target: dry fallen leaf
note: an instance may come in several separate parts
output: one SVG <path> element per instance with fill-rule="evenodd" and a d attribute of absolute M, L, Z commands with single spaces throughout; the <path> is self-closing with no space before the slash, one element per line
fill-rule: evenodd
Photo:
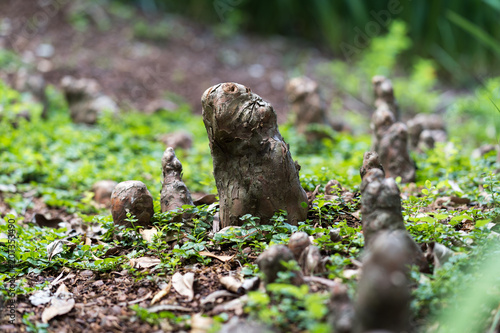
<path fill-rule="evenodd" d="M 75 248 L 76 248 L 76 244 L 71 242 L 66 239 L 59 239 L 52 242 L 46 247 L 47 251 L 48 259 L 50 261 L 52 257 L 59 253 L 63 252 L 63 245 L 65 245 L 69 246 L 71 251 Z"/>
<path fill-rule="evenodd" d="M 62 282 L 52 297 L 51 295 L 51 304 L 49 307 L 45 308 L 42 314 L 42 322 L 47 323 L 53 318 L 59 315 L 65 314 L 72 310 L 75 304 L 75 300 L 73 298 L 73 294 L 69 292 L 67 286 Z"/>
<path fill-rule="evenodd" d="M 141 258 L 136 258 L 130 259 L 129 264 L 134 268 L 150 268 L 156 266 L 161 263 L 161 260 L 156 258 L 148 257 L 139 257 Z"/>
<path fill-rule="evenodd" d="M 75 301 L 73 298 L 67 299 L 61 299 L 54 297 L 51 302 L 51 305 L 44 310 L 41 318 L 43 323 L 47 323 L 53 318 L 59 315 L 65 314 L 71 311 L 75 305 Z"/>
<path fill-rule="evenodd" d="M 46 218 L 43 214 L 36 213 L 33 217 L 33 222 L 37 224 L 38 226 L 43 227 L 54 228 L 56 229 L 60 227 L 59 223 L 63 222 L 63 220 L 59 218 L 50 219 Z"/>
<path fill-rule="evenodd" d="M 206 251 L 200 251 L 199 253 L 200 255 L 210 257 L 215 258 L 223 262 L 225 262 L 229 261 L 234 258 L 234 255 L 230 256 L 220 255 L 216 255 L 210 252 Z"/>
<path fill-rule="evenodd" d="M 194 280 L 194 273 L 188 272 L 190 273 L 186 273 L 183 277 L 183 275 L 179 273 L 175 273 L 173 277 L 172 278 L 172 284 L 175 290 L 180 294 L 184 296 L 188 297 L 188 301 L 192 300 L 194 296 L 193 286 Z"/>
<path fill-rule="evenodd" d="M 60 297 L 60 295 L 67 294 L 71 294 L 68 289 L 66 285 L 63 283 L 61 283 L 61 284 L 56 291 L 55 294 L 56 297 Z"/>
<path fill-rule="evenodd" d="M 139 232 L 144 240 L 147 242 L 151 243 L 154 237 L 158 232 L 158 230 L 154 227 L 150 229 L 141 229 Z"/>
<path fill-rule="evenodd" d="M 191 318 L 191 329 L 190 333 L 204 333 L 209 331 L 213 323 L 213 319 L 209 317 L 203 317 L 201 313 L 196 313 L 198 314 L 194 314 Z"/>
<path fill-rule="evenodd" d="M 234 277 L 232 276 L 221 276 L 219 280 L 222 285 L 228 290 L 235 293 L 240 293 L 240 287 L 242 286 L 242 282 Z"/>
<path fill-rule="evenodd" d="M 208 205 L 212 204 L 217 201 L 216 199 L 216 195 L 214 194 L 206 194 L 197 199 L 193 201 L 194 206 L 205 205 L 203 204 Z"/>
<path fill-rule="evenodd" d="M 158 302 L 170 292 L 172 285 L 172 280 L 171 280 L 166 287 L 159 291 L 153 298 L 151 302 L 151 306 L 152 305 Z"/>
<path fill-rule="evenodd" d="M 49 289 L 44 289 L 36 292 L 31 296 L 30 295 L 29 299 L 32 305 L 37 306 L 44 304 L 49 303 L 52 299 L 51 293 Z"/>

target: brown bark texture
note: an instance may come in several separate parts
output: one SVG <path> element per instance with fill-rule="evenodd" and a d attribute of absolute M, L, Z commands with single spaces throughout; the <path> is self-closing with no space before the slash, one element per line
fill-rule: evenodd
<path fill-rule="evenodd" d="M 344 285 L 339 283 L 337 286 L 331 289 L 331 296 L 328 305 L 329 311 L 328 321 L 336 333 L 350 333 L 352 332 L 355 314 L 353 303 L 349 297 L 347 287 Z"/>
<path fill-rule="evenodd" d="M 380 161 L 379 157 L 377 153 L 373 151 L 369 151 L 364 153 L 363 162 L 362 166 L 360 169 L 360 176 L 362 180 L 366 174 L 372 169 L 380 169 L 383 173 L 384 178 L 385 176 L 385 172 L 383 167 Z"/>
<path fill-rule="evenodd" d="M 363 263 L 363 269 L 358 286 L 358 294 L 355 307 L 356 319 L 356 327 L 355 332 L 365 332 L 377 330 L 386 330 L 392 332 L 408 332 L 409 320 L 410 292 L 408 274 L 408 266 L 411 262 L 412 250 L 409 246 L 404 231 L 391 231 L 386 231 L 378 235 Z"/>
<path fill-rule="evenodd" d="M 182 180 L 182 164 L 176 156 L 173 147 L 168 147 L 165 151 L 162 158 L 162 165 L 163 181 L 160 200 L 161 206 L 161 211 L 164 212 L 180 208 L 184 205 L 193 205 L 193 203 L 190 192 L 185 184 Z"/>
<path fill-rule="evenodd" d="M 402 123 L 398 122 L 390 127 L 381 137 L 379 143 L 379 150 L 378 152 L 387 177 L 396 177 L 400 176 L 403 183 L 415 182 L 416 176 L 416 168 L 415 163 L 411 157 L 408 150 L 408 134 L 406 125 Z"/>
<path fill-rule="evenodd" d="M 372 78 L 372 82 L 374 91 L 375 99 L 375 107 L 379 108 L 384 105 L 394 114 L 396 120 L 399 120 L 401 116 L 398 104 L 394 96 L 393 86 L 391 80 L 381 75 L 377 75 Z"/>
<path fill-rule="evenodd" d="M 203 120 L 207 131 L 213 162 L 215 179 L 220 201 L 221 227 L 243 224 L 239 217 L 248 214 L 259 217 L 261 224 L 269 223 L 270 218 L 279 210 L 287 210 L 289 223 L 296 225 L 300 221 L 305 221 L 307 214 L 307 197 L 299 181 L 299 165 L 293 162 L 288 146 L 283 139 L 278 129 L 276 113 L 270 104 L 243 85 L 229 82 L 218 84 L 206 90 L 202 96 Z"/>
<path fill-rule="evenodd" d="M 126 221 L 128 212 L 139 221 L 134 223 L 135 227 L 140 226 L 146 227 L 151 226 L 151 218 L 154 214 L 153 199 L 145 184 L 140 181 L 130 180 L 118 184 L 114 189 L 111 196 L 111 209 L 114 225 L 124 225 L 129 228 L 133 225 L 128 221 Z"/>
<path fill-rule="evenodd" d="M 380 140 L 388 130 L 396 121 L 394 114 L 389 110 L 387 106 L 382 106 L 378 108 L 373 113 L 370 126 L 372 130 L 372 146 L 371 150 L 374 151 L 379 152 L 380 148 Z"/>
<path fill-rule="evenodd" d="M 447 132 L 443 121 L 441 117 L 437 115 L 419 114 L 407 122 L 411 149 L 421 151 L 428 149 L 433 148 L 436 142 L 445 142 L 447 139 Z"/>
<path fill-rule="evenodd" d="M 367 172 L 362 181 L 361 188 L 361 201 L 362 207 L 361 211 L 362 217 L 362 225 L 366 248 L 370 250 L 373 243 L 380 233 L 384 231 L 402 231 L 408 246 L 412 251 L 412 263 L 418 265 L 421 271 L 428 271 L 428 264 L 421 249 L 406 230 L 402 213 L 402 208 L 399 188 L 393 178 L 384 178 L 384 172 L 377 168 L 372 168 Z"/>
<path fill-rule="evenodd" d="M 278 277 L 278 272 L 286 272 L 287 268 L 281 263 L 284 262 L 295 261 L 294 255 L 288 247 L 284 245 L 271 245 L 267 250 L 260 254 L 256 261 L 257 264 L 260 270 L 264 275 L 264 279 L 266 283 L 271 283 L 275 282 Z M 301 271 L 293 271 L 294 275 L 291 280 L 292 284 L 299 285 L 304 283 L 303 278 Z"/>
<path fill-rule="evenodd" d="M 294 117 L 294 123 L 298 133 L 305 134 L 309 141 L 319 140 L 328 137 L 326 133 L 312 129 L 310 125 L 324 125 L 332 128 L 337 131 L 347 130 L 347 126 L 342 121 L 333 119 L 329 116 L 328 111 L 327 104 L 322 97 L 319 91 L 319 86 L 317 82 L 307 77 L 296 77 L 287 82 L 286 92 L 291 106 L 291 111 Z"/>

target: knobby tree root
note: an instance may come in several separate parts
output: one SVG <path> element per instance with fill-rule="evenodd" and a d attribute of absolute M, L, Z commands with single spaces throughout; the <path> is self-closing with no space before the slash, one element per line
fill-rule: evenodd
<path fill-rule="evenodd" d="M 114 225 L 125 225 L 127 228 L 140 226 L 147 227 L 151 226 L 151 219 L 154 214 L 153 199 L 145 184 L 140 181 L 130 180 L 118 184 L 114 189 L 111 196 L 111 209 Z M 127 213 L 131 214 L 133 218 L 138 219 L 133 224 L 127 220 Z"/>
<path fill-rule="evenodd" d="M 404 231 L 382 231 L 374 241 L 363 263 L 363 268 L 358 287 L 358 294 L 355 305 L 356 327 L 355 332 L 365 332 L 379 330 L 394 332 L 405 332 L 409 329 L 410 299 L 410 292 L 408 274 L 408 268 L 413 254 L 412 249 L 409 245 Z"/>
<path fill-rule="evenodd" d="M 399 188 L 393 178 L 385 178 L 384 171 L 377 167 L 378 163 L 374 159 L 374 154 L 365 154 L 364 166 L 375 165 L 370 169 L 366 170 L 361 186 L 362 222 L 363 232 L 367 249 L 370 250 L 372 244 L 380 232 L 385 231 L 401 231 L 404 233 L 408 247 L 412 250 L 412 263 L 418 265 L 421 271 L 429 271 L 428 264 L 421 249 L 406 230 L 402 213 L 402 208 Z"/>
<path fill-rule="evenodd" d="M 403 183 L 414 182 L 416 177 L 416 167 L 408 151 L 408 130 L 405 124 L 397 121 L 399 114 L 399 109 L 395 100 L 392 85 L 389 80 L 382 76 L 375 76 L 372 80 L 376 99 L 375 104 L 377 108 L 373 114 L 371 123 L 372 133 L 372 150 L 378 153 L 387 177 L 401 177 Z"/>
<path fill-rule="evenodd" d="M 391 80 L 381 75 L 377 75 L 372 78 L 372 83 L 374 91 L 375 99 L 375 107 L 378 108 L 385 106 L 394 114 L 396 120 L 399 120 L 401 116 L 400 113 L 398 104 L 395 98 L 394 93 L 393 86 Z"/>
<path fill-rule="evenodd" d="M 349 130 L 344 122 L 329 116 L 328 111 L 327 104 L 319 92 L 319 86 L 317 82 L 307 77 L 303 76 L 294 78 L 288 81 L 286 88 L 287 97 L 291 105 L 291 112 L 294 119 L 294 123 L 298 133 L 306 135 L 308 142 L 330 137 L 327 133 L 323 131 L 319 128 L 315 130 L 314 125 L 330 127 L 337 131 Z"/>
<path fill-rule="evenodd" d="M 193 203 L 190 192 L 185 184 L 182 180 L 182 164 L 176 156 L 173 147 L 168 147 L 165 151 L 162 158 L 163 181 L 160 200 L 161 206 L 161 211 L 164 212 L 180 208 L 184 205 L 193 205 Z"/>
<path fill-rule="evenodd" d="M 275 213 L 280 210 L 286 211 L 289 223 L 296 225 L 307 218 L 307 196 L 299 181 L 299 165 L 293 161 L 289 149 L 278 129 L 276 113 L 271 105 L 243 85 L 229 82 L 218 84 L 206 90 L 202 96 L 203 120 L 207 131 L 213 162 L 215 179 L 220 201 L 220 209 L 221 227 L 243 224 L 239 217 L 248 214 L 259 217 L 261 224 L 267 224 Z"/>

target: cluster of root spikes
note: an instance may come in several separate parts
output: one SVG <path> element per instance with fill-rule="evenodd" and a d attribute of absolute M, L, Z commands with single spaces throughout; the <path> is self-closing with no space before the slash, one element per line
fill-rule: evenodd
<path fill-rule="evenodd" d="M 273 283 L 278 276 L 278 272 L 286 270 L 283 262 L 296 260 L 300 269 L 293 272 L 292 283 L 298 285 L 314 281 L 328 286 L 331 290 L 330 308 L 331 312 L 329 320 L 337 332 L 381 330 L 400 332 L 408 329 L 410 294 L 408 276 L 408 265 L 417 265 L 422 272 L 429 272 L 429 264 L 421 249 L 405 229 L 399 189 L 394 179 L 400 176 L 403 182 L 415 181 L 415 165 L 408 152 L 409 148 L 420 149 L 446 139 L 446 132 L 440 122 L 433 118 L 417 117 L 406 124 L 399 121 L 400 114 L 390 80 L 380 75 L 372 78 L 376 101 L 372 121 L 373 138 L 372 151 L 365 153 L 363 164 L 360 169 L 362 226 L 366 244 L 356 300 L 349 299 L 346 287 L 339 281 L 332 281 L 312 275 L 325 270 L 325 259 L 306 233 L 298 231 L 290 236 L 289 245 L 272 245 L 258 257 L 257 263 L 265 278 L 263 283 Z M 279 132 L 276 114 L 272 106 L 245 86 L 235 83 L 221 83 L 207 89 L 202 95 L 203 119 L 209 141 L 220 208 L 218 219 L 221 228 L 240 225 L 242 216 L 248 214 L 259 218 L 265 225 L 278 210 L 287 211 L 288 223 L 295 225 L 307 219 L 309 198 L 299 182 L 299 166 L 292 158 L 288 146 Z M 142 181 L 133 180 L 115 184 L 104 184 L 113 188 L 110 199 L 113 222 L 118 225 L 131 226 L 127 213 L 135 216 L 136 226 L 148 227 L 154 212 L 152 196 Z M 338 130 L 346 129 L 328 118 L 315 82 L 304 77 L 290 81 L 287 88 L 299 131 L 315 139 L 315 133 L 307 133 L 307 123 L 324 123 Z M 165 150 L 162 160 L 163 181 L 161 193 L 161 211 L 165 212 L 193 204 L 190 192 L 182 180 L 182 165 L 174 153 L 174 149 L 169 147 Z M 189 219 L 189 216 L 178 215 L 176 219 Z M 339 184 L 329 183 L 330 188 L 338 188 Z"/>

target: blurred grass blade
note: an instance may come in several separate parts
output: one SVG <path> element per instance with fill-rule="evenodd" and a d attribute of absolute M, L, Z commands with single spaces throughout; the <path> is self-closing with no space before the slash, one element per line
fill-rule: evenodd
<path fill-rule="evenodd" d="M 446 15 L 449 20 L 464 30 L 468 32 L 476 38 L 485 45 L 490 47 L 494 51 L 500 55 L 500 44 L 479 27 L 456 13 L 452 11 L 447 11 Z"/>
<path fill-rule="evenodd" d="M 493 100 L 492 98 L 489 98 L 492 103 L 495 107 L 500 114 L 500 109 Z"/>

